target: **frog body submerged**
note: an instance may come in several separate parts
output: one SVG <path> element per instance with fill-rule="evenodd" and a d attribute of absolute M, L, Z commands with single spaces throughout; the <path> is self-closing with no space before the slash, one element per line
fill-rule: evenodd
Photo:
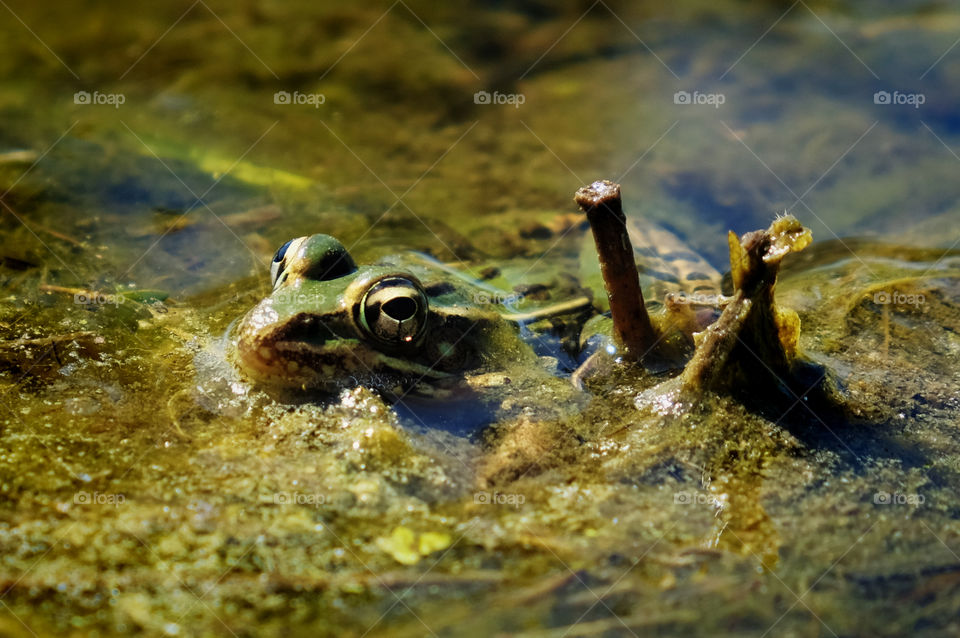
<path fill-rule="evenodd" d="M 554 298 L 545 306 L 527 303 L 512 293 L 501 292 L 422 255 L 408 254 L 385 258 L 374 265 L 358 266 L 341 243 L 325 234 L 293 239 L 278 250 L 272 266 L 273 292 L 243 317 L 236 338 L 236 354 L 242 367 L 260 384 L 302 390 L 329 390 L 358 384 L 390 391 L 452 382 L 466 374 L 496 370 L 522 362 L 538 368 L 534 350 L 543 355 L 542 343 L 558 337 L 516 326 L 540 325 L 553 316 L 564 315 L 578 334 L 584 320 L 604 309 L 602 293 L 592 295 L 599 308 L 591 307 L 589 297 Z M 692 347 L 692 333 L 715 319 L 720 280 L 719 273 L 672 234 L 640 220 L 631 223 L 641 278 L 654 300 L 650 305 L 660 309 L 660 323 L 669 325 L 680 340 Z M 605 323 L 594 323 L 603 332 Z"/>
<path fill-rule="evenodd" d="M 411 263 L 402 269 L 388 262 L 358 267 L 340 242 L 323 234 L 289 241 L 276 255 L 273 266 L 274 291 L 243 318 L 237 337 L 237 355 L 242 365 L 256 380 L 269 385 L 303 389 L 331 389 L 347 385 L 370 385 L 382 389 L 441 381 L 493 363 L 496 354 L 517 356 L 525 350 L 521 341 L 494 309 L 477 303 L 477 292 L 450 277 L 435 278 L 428 268 Z"/>

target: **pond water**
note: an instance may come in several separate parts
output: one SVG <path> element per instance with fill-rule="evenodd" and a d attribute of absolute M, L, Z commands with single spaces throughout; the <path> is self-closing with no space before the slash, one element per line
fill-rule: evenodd
<path fill-rule="evenodd" d="M 0 2 L 0 355 L 0 635 L 252 635 L 317 636 L 956 635 L 960 608 L 960 394 L 956 364 L 960 349 L 960 179 L 960 7 L 948 2 L 689 2 L 676 7 L 626 2 L 498 2 L 468 7 L 424 2 L 68 2 Z M 816 243 L 785 269 L 778 300 L 801 315 L 801 346 L 842 383 L 843 411 L 824 413 L 806 403 L 712 397 L 678 420 L 642 407 L 641 384 L 627 372 L 587 394 L 519 357 L 510 391 L 486 402 L 465 430 L 445 426 L 462 404 L 409 401 L 398 407 L 363 387 L 314 400 L 282 401 L 238 381 L 224 353 L 228 328 L 269 292 L 273 251 L 292 237 L 324 232 L 340 239 L 359 263 L 416 250 L 475 277 L 491 266 L 556 277 L 577 262 L 584 239 L 571 197 L 580 186 L 602 177 L 621 183 L 627 213 L 660 224 L 721 272 L 728 270 L 726 233 L 759 230 L 785 210 L 811 229 Z"/>

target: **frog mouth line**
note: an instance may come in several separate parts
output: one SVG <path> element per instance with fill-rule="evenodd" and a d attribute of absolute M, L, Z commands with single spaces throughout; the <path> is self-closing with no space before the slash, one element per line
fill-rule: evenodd
<path fill-rule="evenodd" d="M 278 341 L 275 345 L 256 348 L 239 348 L 241 359 L 246 367 L 266 379 L 281 377 L 300 379 L 311 385 L 333 382 L 346 370 L 349 375 L 361 377 L 388 374 L 401 375 L 416 380 L 438 381 L 451 378 L 453 375 L 422 364 L 392 356 L 370 347 L 360 340 L 343 340 L 333 345 L 322 345 L 299 341 Z"/>

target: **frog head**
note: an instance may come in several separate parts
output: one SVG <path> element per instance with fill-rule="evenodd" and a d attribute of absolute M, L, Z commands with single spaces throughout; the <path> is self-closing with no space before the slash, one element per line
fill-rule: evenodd
<path fill-rule="evenodd" d="M 358 266 L 342 244 L 330 236 L 319 234 L 290 240 L 278 250 L 271 264 L 272 292 L 244 316 L 236 337 L 236 352 L 240 364 L 257 382 L 299 390 L 330 390 L 355 385 L 366 385 L 385 390 L 394 390 L 447 380 L 484 365 L 503 334 L 503 320 L 497 312 L 473 303 L 470 291 L 452 278 L 441 277 L 424 282 L 401 264 Z"/>

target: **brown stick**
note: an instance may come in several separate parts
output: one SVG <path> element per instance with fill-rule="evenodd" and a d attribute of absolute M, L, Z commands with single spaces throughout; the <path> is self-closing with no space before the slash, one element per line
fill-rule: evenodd
<path fill-rule="evenodd" d="M 581 188 L 575 193 L 575 201 L 585 213 L 590 224 L 595 241 L 614 326 L 614 338 L 626 350 L 627 359 L 640 360 L 657 344 L 657 337 L 645 308 L 632 246 L 626 228 L 626 219 L 623 212 L 619 185 L 607 180 L 602 180 Z"/>

